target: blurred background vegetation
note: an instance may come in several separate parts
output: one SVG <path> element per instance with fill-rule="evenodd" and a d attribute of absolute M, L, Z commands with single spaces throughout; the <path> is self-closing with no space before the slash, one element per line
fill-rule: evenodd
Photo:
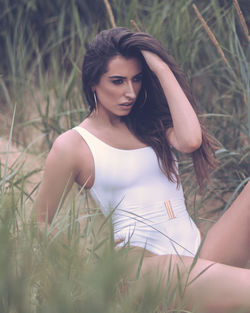
<path fill-rule="evenodd" d="M 0 312 L 157 312 L 157 305 L 154 300 L 154 290 L 148 291 L 150 295 L 138 306 L 131 295 L 122 299 L 115 293 L 106 292 L 111 285 L 115 291 L 126 269 L 122 261 L 114 263 L 113 251 L 103 257 L 104 246 L 111 241 L 108 230 L 104 235 L 102 221 L 97 208 L 90 210 L 85 193 L 71 198 L 66 205 L 66 212 L 54 222 L 59 230 L 53 240 L 48 233 L 40 240 L 30 214 L 35 192 L 39 184 L 44 160 L 54 140 L 59 134 L 81 122 L 86 115 L 87 111 L 81 85 L 81 66 L 86 46 L 99 30 L 112 27 L 110 16 L 104 0 L 0 0 L 0 137 L 6 140 L 7 145 L 0 148 L 1 169 L 0 174 L 0 185 L 1 189 L 0 210 Z M 190 212 L 201 226 L 209 220 L 213 221 L 221 212 L 227 208 L 237 193 L 249 179 L 250 150 L 249 139 L 250 133 L 249 34 L 243 25 L 235 6 L 236 1 L 218 0 L 125 0 L 109 0 L 116 25 L 135 29 L 130 21 L 134 20 L 140 29 L 157 37 L 186 72 L 201 107 L 201 113 L 208 128 L 221 144 L 216 156 L 220 161 L 218 169 L 212 172 L 211 179 L 202 192 L 197 189 L 189 159 L 184 159 L 181 163 L 182 178 Z M 249 0 L 238 0 L 248 29 L 250 24 Z M 194 9 L 194 3 L 206 22 L 204 27 Z M 217 43 L 212 42 L 206 29 L 206 24 L 217 39 Z M 11 163 L 12 149 L 14 145 L 19 153 Z M 68 244 L 64 244 L 60 239 L 66 231 Z M 223 50 L 223 57 L 218 51 L 218 46 Z M 84 227 L 81 227 L 80 219 L 84 221 Z M 98 294 L 99 303 L 93 295 Z M 166 307 L 171 299 L 167 298 Z"/>

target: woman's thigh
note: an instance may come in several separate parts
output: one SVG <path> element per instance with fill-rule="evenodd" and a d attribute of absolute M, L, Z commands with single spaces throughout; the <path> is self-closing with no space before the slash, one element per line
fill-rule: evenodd
<path fill-rule="evenodd" d="M 250 257 L 250 185 L 250 181 L 229 208 L 209 231 L 205 239 L 200 252 L 200 257 L 211 260 L 213 261 L 230 265 L 244 267 L 247 263 Z"/>
<path fill-rule="evenodd" d="M 245 309 L 240 312 L 250 312 L 250 270 L 239 268 L 217 263 L 203 259 L 197 259 L 194 263 L 194 259 L 187 257 L 180 257 L 176 256 L 156 256 L 144 258 L 139 279 L 142 287 L 149 282 L 157 285 L 160 278 L 161 282 L 162 291 L 167 290 L 169 292 L 175 290 L 177 298 L 175 305 L 182 303 L 186 309 L 192 310 L 192 312 L 223 313 L 236 312 L 240 309 Z"/>

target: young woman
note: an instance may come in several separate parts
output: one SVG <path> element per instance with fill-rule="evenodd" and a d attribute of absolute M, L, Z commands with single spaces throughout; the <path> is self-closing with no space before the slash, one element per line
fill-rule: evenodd
<path fill-rule="evenodd" d="M 48 222 L 52 220 L 61 198 L 67 194 L 74 182 L 90 190 L 92 196 L 106 216 L 113 210 L 112 217 L 115 239 L 119 246 L 129 245 L 140 251 L 145 248 L 147 252 L 142 265 L 142 274 L 147 273 L 157 267 L 167 274 L 170 263 L 178 266 L 184 281 L 200 245 L 200 232 L 188 214 L 178 173 L 178 165 L 173 150 L 192 154 L 195 171 L 200 184 L 208 175 L 209 167 L 213 167 L 216 162 L 213 155 L 215 142 L 202 125 L 197 115 L 197 106 L 183 74 L 158 41 L 148 34 L 132 32 L 125 28 L 116 28 L 100 32 L 89 46 L 84 59 L 82 71 L 83 87 L 90 110 L 88 117 L 77 127 L 66 132 L 57 138 L 47 158 L 44 175 L 36 203 L 39 222 L 44 223 L 48 213 Z M 231 312 L 240 308 L 250 313 L 250 271 L 243 268 L 250 256 L 250 185 L 248 184 L 230 208 L 209 232 L 202 246 L 199 257 L 188 278 L 190 282 L 203 271 L 202 275 L 189 284 L 185 292 L 186 306 L 207 312 Z M 172 279 L 177 282 L 177 273 Z"/>

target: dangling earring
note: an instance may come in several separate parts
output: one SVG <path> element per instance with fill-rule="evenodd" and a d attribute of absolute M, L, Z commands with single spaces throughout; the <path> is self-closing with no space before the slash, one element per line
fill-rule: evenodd
<path fill-rule="evenodd" d="M 145 88 L 143 89 L 144 91 L 144 100 L 142 104 L 138 104 L 140 105 L 138 106 L 141 110 L 143 108 L 146 102 L 147 98 L 147 92 Z"/>
<path fill-rule="evenodd" d="M 95 102 L 94 113 L 97 114 L 98 113 L 98 109 L 97 100 L 96 91 L 93 92 L 94 104 Z"/>
<path fill-rule="evenodd" d="M 95 110 L 97 107 L 97 100 L 96 93 L 94 90 L 93 94 L 95 105 Z"/>

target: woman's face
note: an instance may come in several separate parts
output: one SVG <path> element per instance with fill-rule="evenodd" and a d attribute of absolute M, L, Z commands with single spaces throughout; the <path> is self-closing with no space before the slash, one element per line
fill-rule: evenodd
<path fill-rule="evenodd" d="M 103 114 L 107 115 L 111 117 L 120 117 L 125 116 L 129 114 L 133 106 L 140 91 L 142 83 L 142 66 L 140 61 L 136 58 L 130 58 L 128 59 L 121 56 L 116 56 L 110 60 L 107 67 L 107 72 L 102 75 L 98 84 L 92 87 L 92 91 L 96 92 L 97 102 L 97 110 L 98 114 Z"/>

